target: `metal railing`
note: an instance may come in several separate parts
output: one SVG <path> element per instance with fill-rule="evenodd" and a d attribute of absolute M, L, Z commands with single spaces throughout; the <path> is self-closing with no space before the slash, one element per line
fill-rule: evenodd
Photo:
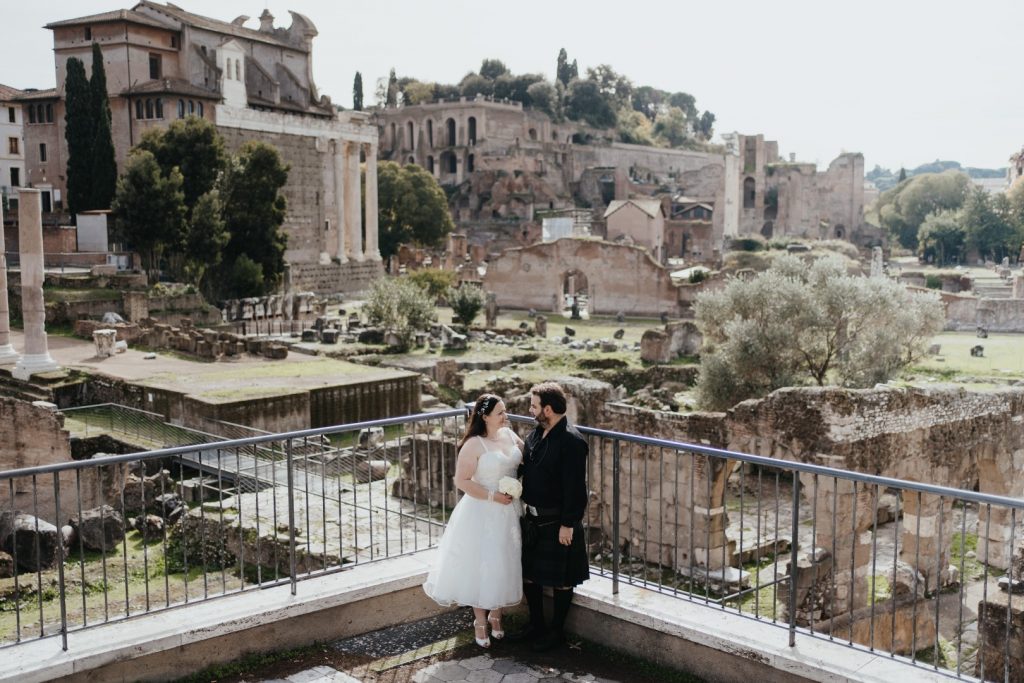
<path fill-rule="evenodd" d="M 435 546 L 455 500 L 452 483 L 456 441 L 464 423 L 464 411 L 453 410 L 331 427 L 197 444 L 0 472 L 0 540 L 17 570 L 12 578 L 0 579 L 0 647 L 58 634 L 66 650 L 68 632 L 220 596 L 289 583 L 294 594 L 299 580 Z M 94 435 L 168 439 L 168 432 L 146 432 L 142 420 L 132 425 L 111 412 L 105 425 L 90 421 Z M 186 438 L 195 433 L 179 428 Z"/>
<path fill-rule="evenodd" d="M 885 653 L 896 661 L 967 680 L 1014 681 L 1012 657 L 1020 648 L 1014 590 L 1024 586 L 1017 556 L 1024 511 L 1022 500 L 580 426 L 589 443 L 588 482 L 591 498 L 585 522 L 592 572 L 611 578 L 614 593 L 625 583 L 785 629 L 790 645 L 809 636 L 857 649 Z M 435 546 L 457 494 L 450 482 L 466 412 L 451 411 L 171 448 L 0 473 L 0 514 L 17 520 L 24 539 L 13 557 L 23 574 L 0 581 L 0 644 L 60 634 L 97 624 L 228 594 L 287 583 L 294 594 L 301 579 Z M 114 514 L 137 515 L 137 531 L 109 537 L 61 527 L 63 519 L 98 507 L 100 530 Z M 50 549 L 46 538 L 64 532 Z M 517 428 L 530 420 L 512 415 Z"/>

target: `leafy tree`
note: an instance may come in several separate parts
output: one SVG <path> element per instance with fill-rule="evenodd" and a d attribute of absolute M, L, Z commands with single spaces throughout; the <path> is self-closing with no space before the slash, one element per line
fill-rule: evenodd
<path fill-rule="evenodd" d="M 496 59 L 484 59 L 479 70 L 479 75 L 490 80 L 494 80 L 503 75 L 510 74 L 509 70 L 505 64 L 500 60 Z"/>
<path fill-rule="evenodd" d="M 92 164 L 91 149 L 94 137 L 91 94 L 83 62 L 75 57 L 67 59 L 66 70 L 65 91 L 66 95 L 65 134 L 68 149 L 67 172 L 67 199 L 68 209 L 72 216 L 91 207 L 92 189 Z"/>
<path fill-rule="evenodd" d="M 950 262 L 955 256 L 961 263 L 966 236 L 960 211 L 945 209 L 928 214 L 920 227 L 917 234 L 920 248 L 923 254 L 934 254 L 936 264 L 944 265 Z"/>
<path fill-rule="evenodd" d="M 433 96 L 435 100 L 446 100 L 457 99 L 460 95 L 460 91 L 458 86 L 449 84 L 435 84 Z"/>
<path fill-rule="evenodd" d="M 598 84 L 591 80 L 575 80 L 569 87 L 566 102 L 566 116 L 571 119 L 584 122 L 598 128 L 610 128 L 616 124 L 616 114 L 609 101 L 602 93 Z"/>
<path fill-rule="evenodd" d="M 444 192 L 432 175 L 420 166 L 413 164 L 402 166 L 394 162 L 380 162 L 378 169 L 379 244 L 382 256 L 386 259 L 395 254 L 400 244 L 409 242 L 423 246 L 436 246 L 441 244 L 454 227 Z"/>
<path fill-rule="evenodd" d="M 612 108 L 616 110 L 631 106 L 633 84 L 627 77 L 614 71 L 610 65 L 604 64 L 587 70 L 587 79 L 597 84 L 600 91 Z"/>
<path fill-rule="evenodd" d="M 472 98 L 479 94 L 488 95 L 492 95 L 494 86 L 493 82 L 477 74 L 470 73 L 465 76 L 460 83 L 460 93 L 462 97 Z"/>
<path fill-rule="evenodd" d="M 409 275 L 408 278 L 427 291 L 428 295 L 435 300 L 445 295 L 449 289 L 455 284 L 456 279 L 455 272 L 432 268 L 418 270 Z"/>
<path fill-rule="evenodd" d="M 361 73 L 356 70 L 353 86 L 353 109 L 356 111 L 362 111 L 363 107 L 363 82 Z"/>
<path fill-rule="evenodd" d="M 221 191 L 224 223 L 230 237 L 224 251 L 225 260 L 232 263 L 245 254 L 261 267 L 264 290 L 254 294 L 262 294 L 277 287 L 284 270 L 284 254 L 287 244 L 287 235 L 281 230 L 286 210 L 286 200 L 280 193 L 287 180 L 289 170 L 274 147 L 261 141 L 249 141 L 242 146 L 227 168 Z"/>
<path fill-rule="evenodd" d="M 406 84 L 402 90 L 403 103 L 407 105 L 415 105 L 431 101 L 434 97 L 436 86 L 432 83 L 425 83 L 414 80 Z"/>
<path fill-rule="evenodd" d="M 695 125 L 695 129 L 698 135 L 705 140 L 710 140 L 713 134 L 713 129 L 716 116 L 712 112 L 705 110 Z"/>
<path fill-rule="evenodd" d="M 397 101 L 399 90 L 395 70 L 393 67 L 390 71 L 385 93 L 385 105 L 393 107 L 397 105 Z"/>
<path fill-rule="evenodd" d="M 686 115 L 680 108 L 672 106 L 657 116 L 653 128 L 653 135 L 669 147 L 679 147 L 686 142 L 688 134 Z"/>
<path fill-rule="evenodd" d="M 956 171 L 947 171 L 939 174 L 926 173 L 914 176 L 892 189 L 882 193 L 876 205 L 880 224 L 899 240 L 902 246 L 913 249 L 917 247 L 917 232 L 927 215 L 941 209 L 958 209 L 963 203 L 971 180 L 964 173 Z"/>
<path fill-rule="evenodd" d="M 770 269 L 749 280 L 733 279 L 722 289 L 700 295 L 695 310 L 706 339 L 698 388 L 700 400 L 707 409 L 724 410 L 745 399 L 762 396 L 778 388 L 811 382 L 823 387 L 829 380 L 850 387 L 866 387 L 883 382 L 922 353 L 927 342 L 944 327 L 944 310 L 936 294 L 913 294 L 892 280 L 848 275 L 842 260 L 832 255 L 808 264 L 795 256 L 785 255 L 776 260 Z"/>
<path fill-rule="evenodd" d="M 663 107 L 667 105 L 667 99 L 670 93 L 648 86 L 641 86 L 633 90 L 632 103 L 633 109 L 641 113 L 652 122 L 653 122 Z"/>
<path fill-rule="evenodd" d="M 400 339 L 399 350 L 406 350 L 411 347 L 416 332 L 425 329 L 436 320 L 436 310 L 433 302 L 426 290 L 408 278 L 383 277 L 373 282 L 363 310 L 371 324 L 378 325 L 395 334 Z"/>
<path fill-rule="evenodd" d="M 93 137 L 90 152 L 92 158 L 91 171 L 91 188 L 89 209 L 105 209 L 110 208 L 115 195 L 117 180 L 117 169 L 111 131 L 111 113 L 108 98 L 106 79 L 102 53 L 98 43 L 92 43 L 92 72 L 89 85 L 91 94 L 91 115 L 93 119 Z"/>
<path fill-rule="evenodd" d="M 566 50 L 561 48 L 557 57 L 556 72 L 556 80 L 562 83 L 562 85 L 567 87 L 571 81 L 575 76 L 572 71 L 572 68 L 569 64 Z"/>
<path fill-rule="evenodd" d="M 261 295 L 266 289 L 264 279 L 263 268 L 246 254 L 242 254 L 234 262 L 228 270 L 228 274 L 224 281 L 222 293 L 225 298 L 237 299 Z"/>
<path fill-rule="evenodd" d="M 626 143 L 652 146 L 654 143 L 651 123 L 642 112 L 631 109 L 621 109 L 617 115 L 617 133 L 620 141 Z"/>
<path fill-rule="evenodd" d="M 453 287 L 448 290 L 446 298 L 454 313 L 456 318 L 462 325 L 470 326 L 486 302 L 486 295 L 482 288 L 474 284 L 464 283 L 459 287 Z"/>
<path fill-rule="evenodd" d="M 570 65 L 567 72 L 570 84 L 573 80 L 579 79 L 579 71 L 578 67 L 577 60 L 574 59 Z"/>
<path fill-rule="evenodd" d="M 534 106 L 532 99 L 529 94 L 529 88 L 539 82 L 543 82 L 543 77 L 538 74 L 528 74 L 514 75 L 509 73 L 500 76 L 493 82 L 493 93 L 494 97 L 520 102 L 526 107 Z"/>
<path fill-rule="evenodd" d="M 166 176 L 175 166 L 180 170 L 184 179 L 183 188 L 186 206 L 190 216 L 199 198 L 213 190 L 218 179 L 226 168 L 228 156 L 223 139 L 212 122 L 203 118 L 190 116 L 174 121 L 165 129 L 151 129 L 145 132 L 137 148 L 151 151 Z"/>
<path fill-rule="evenodd" d="M 140 253 L 144 267 L 152 281 L 156 281 L 161 259 L 167 247 L 181 243 L 185 224 L 185 211 L 182 176 L 176 168 L 167 177 L 162 174 L 159 165 L 151 152 L 144 150 L 133 150 L 127 160 L 124 174 L 118 180 L 113 208 L 116 219 L 116 233 L 119 239 L 125 241 Z"/>
<path fill-rule="evenodd" d="M 200 286 L 204 294 L 213 295 L 212 284 L 206 281 L 207 272 L 221 263 L 223 250 L 230 238 L 223 217 L 223 209 L 218 191 L 213 189 L 199 198 L 192 210 L 190 219 L 187 223 L 182 247 L 183 261 L 183 274 L 185 279 Z"/>
<path fill-rule="evenodd" d="M 688 120 L 696 122 L 698 115 L 695 97 L 685 92 L 677 92 L 671 94 L 668 99 L 668 106 L 678 107 L 684 111 Z"/>
<path fill-rule="evenodd" d="M 1011 222 L 1009 201 L 1004 195 L 1000 195 L 998 200 L 991 198 L 987 191 L 980 187 L 974 187 L 968 193 L 962 209 L 962 218 L 969 245 L 978 251 L 979 255 L 998 261 L 1011 254 L 1016 255 L 1020 247 L 1020 233 Z"/>
<path fill-rule="evenodd" d="M 561 108 L 558 94 L 555 87 L 546 82 L 540 81 L 529 86 L 527 90 L 527 95 L 532 107 L 547 114 L 551 118 L 556 121 L 560 120 Z"/>

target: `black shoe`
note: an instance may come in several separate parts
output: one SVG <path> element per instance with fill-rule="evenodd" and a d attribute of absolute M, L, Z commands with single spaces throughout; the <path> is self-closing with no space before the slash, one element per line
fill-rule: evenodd
<path fill-rule="evenodd" d="M 504 640 L 511 642 L 532 642 L 537 640 L 546 636 L 546 631 L 540 631 L 532 625 L 527 625 L 526 627 L 513 632 L 507 632 Z"/>
<path fill-rule="evenodd" d="M 565 639 L 564 634 L 560 631 L 552 631 L 535 640 L 531 645 L 531 649 L 535 652 L 545 652 L 560 647 L 565 644 Z"/>

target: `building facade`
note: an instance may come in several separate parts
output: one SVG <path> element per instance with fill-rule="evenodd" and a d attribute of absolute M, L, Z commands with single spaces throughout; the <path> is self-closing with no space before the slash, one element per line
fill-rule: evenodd
<path fill-rule="evenodd" d="M 111 110 L 113 143 L 119 167 L 146 130 L 194 115 L 214 122 L 232 152 L 250 140 L 262 140 L 275 145 L 291 168 L 283 193 L 289 204 L 283 228 L 288 236 L 287 259 L 292 287 L 326 292 L 362 290 L 383 271 L 377 245 L 376 177 L 377 131 L 364 113 L 336 111 L 329 98 L 320 95 L 312 76 L 312 42 L 318 31 L 308 18 L 292 11 L 288 28 L 274 27 L 274 17 L 265 9 L 256 28 L 245 27 L 247 16 L 228 23 L 188 12 L 175 5 L 143 1 L 128 9 L 58 21 L 46 26 L 53 32 L 57 87 L 52 91 L 22 96 L 22 103 L 42 108 L 43 121 L 26 125 L 28 179 L 35 187 L 49 188 L 57 211 L 66 185 L 63 98 L 67 59 L 79 58 L 91 74 L 93 44 L 98 44 L 103 56 Z M 365 222 L 360 191 L 361 162 L 366 159 Z M 46 152 L 34 158 L 35 149 Z"/>
<path fill-rule="evenodd" d="M 25 175 L 24 111 L 18 99 L 22 94 L 19 90 L 0 84 L 0 194 L 10 210 L 16 209 L 17 189 L 23 185 Z"/>

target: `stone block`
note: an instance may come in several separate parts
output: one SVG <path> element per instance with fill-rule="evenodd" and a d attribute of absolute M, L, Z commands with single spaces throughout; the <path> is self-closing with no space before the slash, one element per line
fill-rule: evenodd
<path fill-rule="evenodd" d="M 93 331 L 92 335 L 95 346 L 95 353 L 96 357 L 101 358 L 109 357 L 114 355 L 114 344 L 116 340 L 116 331 L 112 329 L 98 329 Z"/>

